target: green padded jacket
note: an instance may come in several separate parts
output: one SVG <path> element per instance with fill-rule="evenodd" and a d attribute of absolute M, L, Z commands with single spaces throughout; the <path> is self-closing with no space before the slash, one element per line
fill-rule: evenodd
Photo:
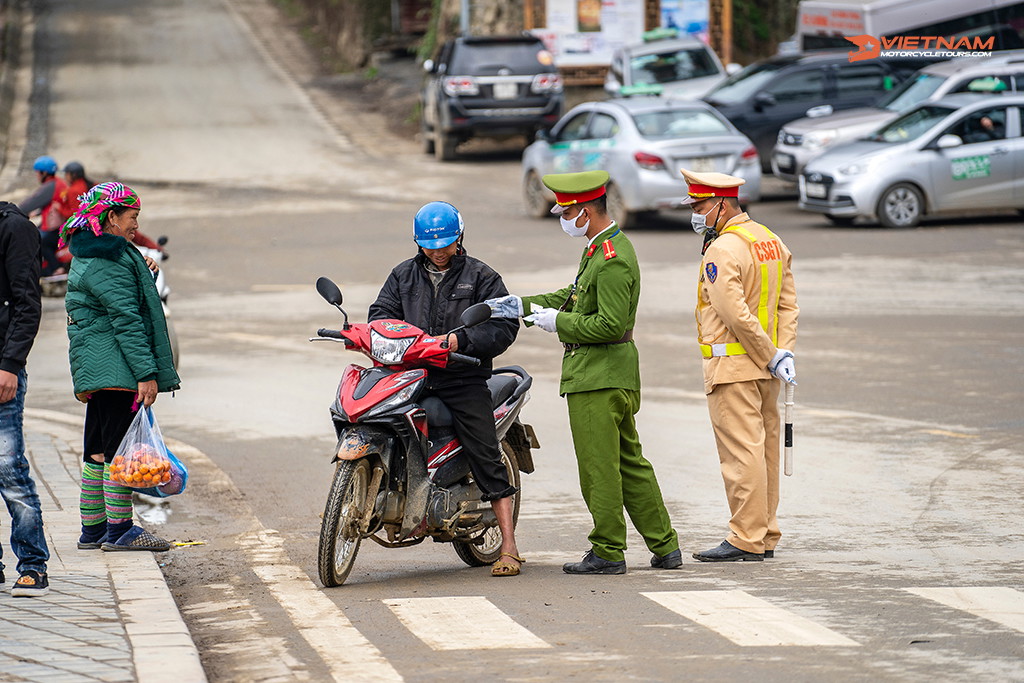
<path fill-rule="evenodd" d="M 76 396 L 83 401 L 90 392 L 106 389 L 136 390 L 139 382 L 156 380 L 159 392 L 178 390 L 180 380 L 174 368 L 165 317 L 153 277 L 141 253 L 124 238 L 108 234 L 94 235 L 87 228 L 74 233 L 69 244 L 73 259 L 69 273 L 66 299 L 70 365 Z"/>

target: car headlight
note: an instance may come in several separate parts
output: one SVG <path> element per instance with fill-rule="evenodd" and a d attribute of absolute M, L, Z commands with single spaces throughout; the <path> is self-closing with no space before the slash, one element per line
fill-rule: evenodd
<path fill-rule="evenodd" d="M 867 170 L 868 166 L 867 163 L 855 163 L 847 165 L 838 169 L 841 174 L 851 176 L 862 174 Z"/>
<path fill-rule="evenodd" d="M 371 356 L 380 363 L 387 365 L 395 365 L 401 363 L 405 353 L 414 342 L 417 337 L 407 337 L 395 339 L 389 338 L 371 329 Z"/>
<path fill-rule="evenodd" d="M 837 138 L 838 131 L 833 129 L 813 131 L 803 136 L 803 145 L 812 150 L 821 149 L 831 144 Z"/>

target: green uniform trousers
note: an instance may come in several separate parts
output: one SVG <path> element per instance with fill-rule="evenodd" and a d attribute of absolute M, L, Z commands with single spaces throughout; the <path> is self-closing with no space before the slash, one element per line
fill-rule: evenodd
<path fill-rule="evenodd" d="M 589 536 L 595 555 L 607 561 L 623 561 L 626 544 L 626 527 L 623 512 L 624 507 L 637 531 L 642 535 L 648 548 L 657 555 L 665 555 L 679 548 L 677 535 L 671 524 L 652 465 L 643 455 L 635 424 L 635 415 L 640 407 L 640 391 L 612 388 L 567 394 L 569 417 L 579 471 L 581 491 L 593 519 L 594 527 Z"/>

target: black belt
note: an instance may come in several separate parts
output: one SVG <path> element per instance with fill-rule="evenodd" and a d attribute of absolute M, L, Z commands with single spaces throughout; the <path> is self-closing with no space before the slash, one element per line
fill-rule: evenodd
<path fill-rule="evenodd" d="M 629 342 L 633 340 L 633 329 L 630 329 L 625 332 L 621 338 L 616 341 L 596 344 L 573 344 L 563 343 L 563 346 L 567 352 L 573 351 L 583 346 L 615 345 Z"/>

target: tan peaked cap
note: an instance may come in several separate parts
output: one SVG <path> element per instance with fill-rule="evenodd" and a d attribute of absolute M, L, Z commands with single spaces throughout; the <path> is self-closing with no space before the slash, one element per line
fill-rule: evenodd
<path fill-rule="evenodd" d="M 684 206 L 712 197 L 738 197 L 738 187 L 746 182 L 745 179 L 718 172 L 708 172 L 700 173 L 691 171 L 687 169 L 680 169 L 680 172 L 688 184 L 688 197 L 681 202 Z"/>

